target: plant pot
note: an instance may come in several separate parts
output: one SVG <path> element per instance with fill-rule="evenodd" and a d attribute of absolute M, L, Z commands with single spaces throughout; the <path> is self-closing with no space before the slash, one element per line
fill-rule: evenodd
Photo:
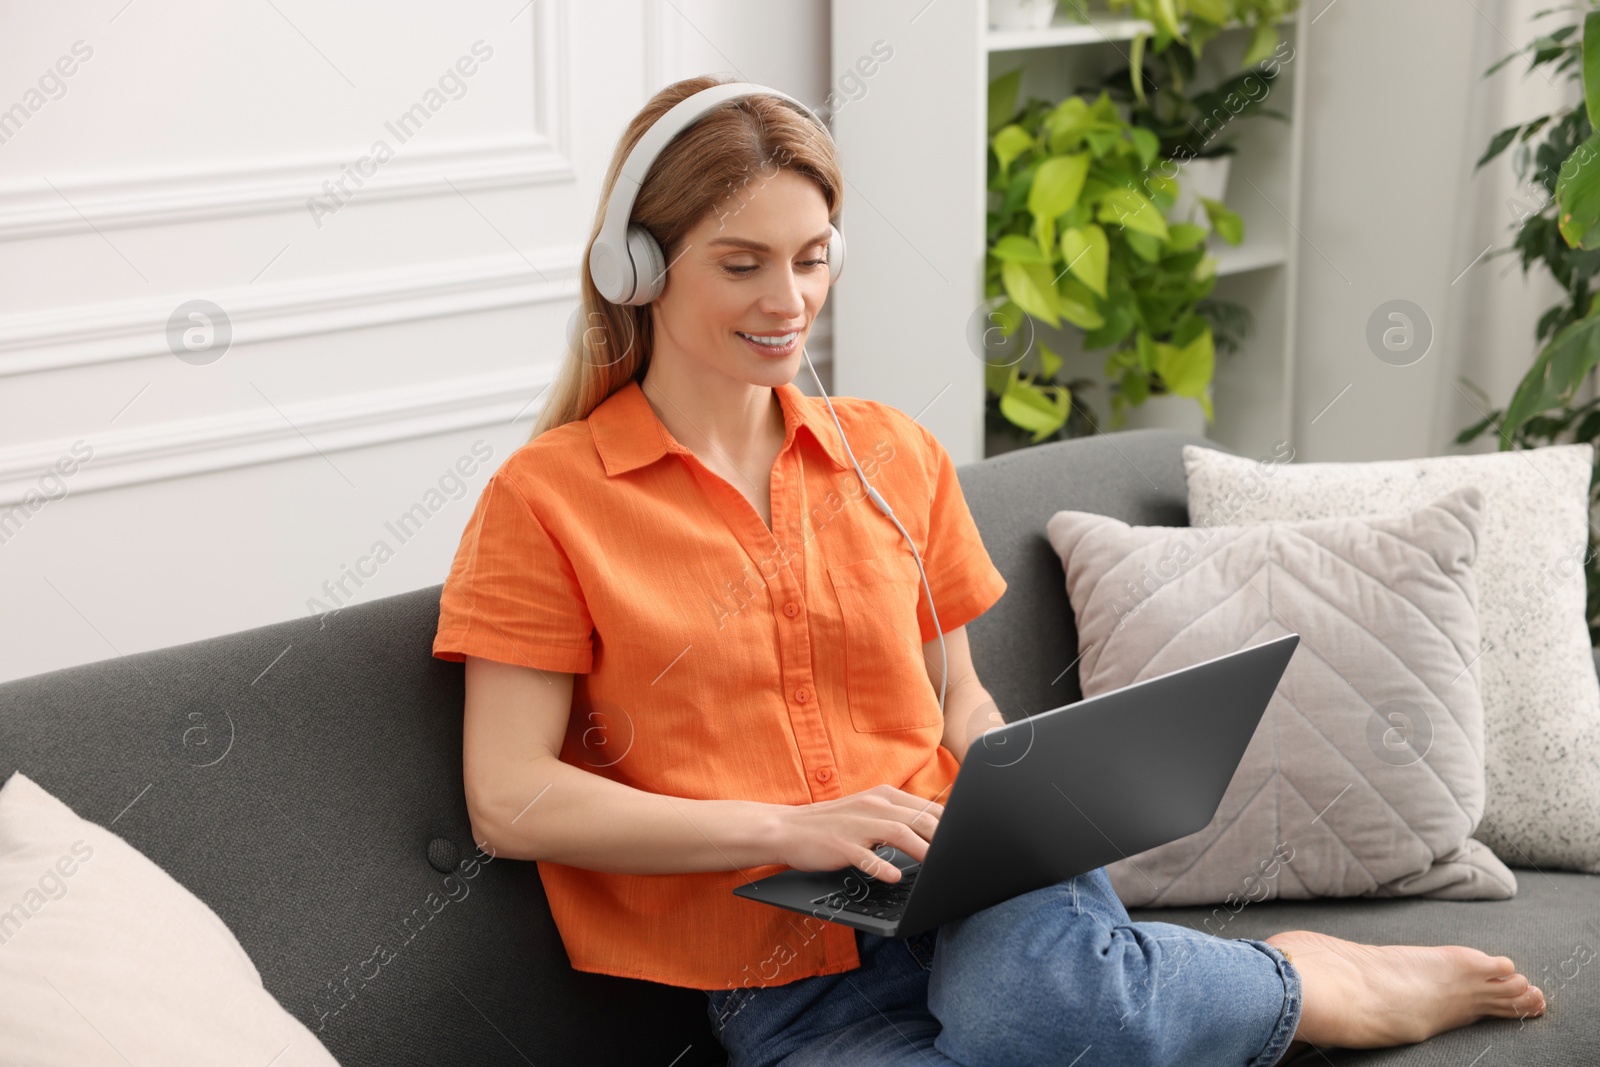
<path fill-rule="evenodd" d="M 1180 166 L 1176 178 L 1179 184 L 1179 191 L 1175 202 L 1165 217 L 1169 223 L 1192 222 L 1209 231 L 1211 227 L 1210 219 L 1199 201 L 1200 196 L 1225 202 L 1232 157 L 1224 155 L 1215 157 L 1191 159 Z"/>
<path fill-rule="evenodd" d="M 1205 415 L 1198 401 L 1192 398 L 1169 393 L 1149 395 L 1142 404 L 1124 408 L 1125 420 L 1124 429 L 1167 429 L 1180 431 L 1203 437 L 1206 430 Z"/>
<path fill-rule="evenodd" d="M 1049 26 L 1057 6 L 1057 0 L 989 0 L 988 17 L 990 28 L 998 30 L 1036 30 Z"/>

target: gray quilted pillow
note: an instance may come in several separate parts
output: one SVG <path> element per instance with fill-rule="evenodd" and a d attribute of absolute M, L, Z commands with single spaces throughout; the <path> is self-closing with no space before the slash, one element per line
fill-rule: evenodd
<path fill-rule="evenodd" d="M 1295 631 L 1302 639 L 1212 821 L 1195 834 L 1107 865 L 1114 886 L 1126 906 L 1172 906 L 1283 898 L 1411 895 L 1455 899 L 1504 899 L 1516 894 L 1516 876 L 1473 834 L 1484 811 L 1483 713 L 1475 658 L 1480 639 L 1473 569 L 1484 498 L 1475 487 L 1463 487 L 1405 515 L 1202 528 L 1133 526 L 1093 513 L 1060 510 L 1047 523 L 1048 539 L 1061 558 L 1079 631 L 1081 690 L 1091 696 Z"/>

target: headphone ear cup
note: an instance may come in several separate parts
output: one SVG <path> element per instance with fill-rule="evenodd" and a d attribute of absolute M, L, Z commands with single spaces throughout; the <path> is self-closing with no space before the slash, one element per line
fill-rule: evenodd
<path fill-rule="evenodd" d="M 625 304 L 634 305 L 647 304 L 658 298 L 664 290 L 666 268 L 663 253 L 653 235 L 641 225 L 630 224 L 627 231 L 627 246 L 635 274 L 635 283 L 632 297 L 621 301 Z"/>
<path fill-rule="evenodd" d="M 837 227 L 830 224 L 830 238 L 827 251 L 830 285 L 837 281 L 844 267 L 845 255 L 845 239 Z"/>

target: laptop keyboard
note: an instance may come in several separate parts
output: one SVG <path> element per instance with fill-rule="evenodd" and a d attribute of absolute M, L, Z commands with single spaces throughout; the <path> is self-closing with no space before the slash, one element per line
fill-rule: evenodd
<path fill-rule="evenodd" d="M 811 903 L 837 911 L 845 911 L 881 919 L 894 920 L 901 916 L 920 868 L 920 864 L 902 871 L 901 881 L 893 884 L 877 881 L 868 882 L 868 892 L 857 899 L 843 892 L 833 892 L 814 899 Z"/>

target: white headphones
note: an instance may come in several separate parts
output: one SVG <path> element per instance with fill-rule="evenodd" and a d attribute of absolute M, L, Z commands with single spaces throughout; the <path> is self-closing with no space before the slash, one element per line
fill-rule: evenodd
<path fill-rule="evenodd" d="M 608 201 L 602 225 L 588 256 L 588 271 L 599 293 L 615 305 L 647 305 L 664 291 L 667 265 L 657 240 L 645 227 L 631 223 L 631 208 L 653 161 L 671 140 L 707 112 L 728 101 L 752 95 L 770 95 L 789 102 L 832 138 L 826 126 L 803 103 L 775 89 L 747 82 L 729 82 L 700 91 L 674 105 L 642 135 L 625 160 Z M 806 349 L 801 349 L 868 498 L 891 520 L 911 547 L 927 597 L 943 657 L 939 702 L 943 714 L 948 680 L 948 656 L 926 574 L 917 547 L 888 504 L 867 479 L 849 445 L 841 425 Z M 838 228 L 831 225 L 827 254 L 830 285 L 838 279 L 844 267 L 845 241 Z"/>
<path fill-rule="evenodd" d="M 626 158 L 608 200 L 603 225 L 589 252 L 588 269 L 597 290 L 610 302 L 623 305 L 645 305 L 660 296 L 665 284 L 666 263 L 660 245 L 647 229 L 630 221 L 632 205 L 653 161 L 674 137 L 709 111 L 725 102 L 752 95 L 771 95 L 789 102 L 832 138 L 824 123 L 799 101 L 771 88 L 745 82 L 730 82 L 702 90 L 677 103 L 644 133 Z M 827 255 L 830 284 L 837 280 L 844 266 L 845 246 L 843 235 L 831 224 Z"/>

